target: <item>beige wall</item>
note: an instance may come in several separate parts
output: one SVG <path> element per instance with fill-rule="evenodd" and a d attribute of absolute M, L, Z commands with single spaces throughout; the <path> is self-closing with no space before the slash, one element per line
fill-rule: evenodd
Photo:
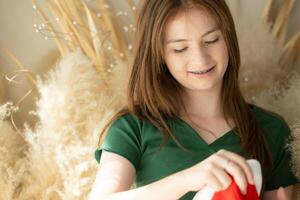
<path fill-rule="evenodd" d="M 45 40 L 41 35 L 36 33 L 33 24 L 40 23 L 39 18 L 34 11 L 30 0 L 0 0 L 0 24 L 1 28 L 0 37 L 0 47 L 9 49 L 11 51 L 35 74 L 42 74 L 48 70 L 56 61 L 58 54 L 55 44 L 52 39 Z M 227 0 L 233 10 L 240 9 L 237 11 L 246 15 L 250 15 L 258 20 L 266 1 L 264 0 Z M 5 96 L 5 100 L 15 102 L 25 94 L 27 90 L 31 88 L 26 79 L 22 82 L 22 85 L 8 85 L 6 80 L 5 82 L 1 76 L 4 83 Z M 16 117 L 18 124 L 24 121 L 32 121 L 27 112 L 33 108 L 33 95 L 32 95 L 24 101 L 19 112 L 17 113 Z M 297 1 L 289 28 L 289 34 L 293 33 L 300 28 L 300 1 Z M 0 58 L 0 74 L 6 74 L 18 69 L 1 51 Z M 119 6 L 125 1 L 121 0 L 114 0 L 110 2 L 115 6 Z M 89 0 L 90 3 L 94 1 Z"/>

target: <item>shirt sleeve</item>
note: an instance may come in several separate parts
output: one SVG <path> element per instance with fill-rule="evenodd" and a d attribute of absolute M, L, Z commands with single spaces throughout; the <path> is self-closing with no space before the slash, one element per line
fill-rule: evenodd
<path fill-rule="evenodd" d="M 141 127 L 136 117 L 134 117 L 128 114 L 121 117 L 114 121 L 108 130 L 103 142 L 100 147 L 96 149 L 95 154 L 95 158 L 99 164 L 101 156 L 103 150 L 115 153 L 122 156 L 131 162 L 135 166 L 136 170 L 139 169 L 141 153 Z"/>
<path fill-rule="evenodd" d="M 267 180 L 266 179 L 266 184 L 265 191 L 278 189 L 280 187 L 287 187 L 287 186 L 299 183 L 299 181 L 292 171 L 291 162 L 291 154 L 290 150 L 287 146 L 291 141 L 291 131 L 287 124 L 283 121 L 275 138 L 277 142 L 275 143 L 277 144 L 273 150 L 276 149 L 276 153 L 273 157 L 273 168 L 271 174 Z"/>

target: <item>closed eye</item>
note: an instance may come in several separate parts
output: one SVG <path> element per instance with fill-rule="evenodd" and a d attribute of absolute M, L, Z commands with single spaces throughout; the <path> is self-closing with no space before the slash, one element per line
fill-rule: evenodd
<path fill-rule="evenodd" d="M 185 51 L 185 49 L 186 51 L 188 47 L 186 47 L 182 49 L 174 49 L 175 54 L 176 53 L 180 53 Z"/>
<path fill-rule="evenodd" d="M 215 43 L 219 41 L 219 37 L 217 37 L 217 38 L 211 41 L 206 41 L 205 44 L 211 44 Z"/>

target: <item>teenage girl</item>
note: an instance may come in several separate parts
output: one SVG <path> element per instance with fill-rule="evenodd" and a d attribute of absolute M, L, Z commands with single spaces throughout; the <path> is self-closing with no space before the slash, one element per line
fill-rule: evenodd
<path fill-rule="evenodd" d="M 263 188 L 260 198 L 272 200 L 281 199 L 291 199 L 293 184 L 299 183 L 289 165 L 291 157 L 290 152 L 285 148 L 291 132 L 283 118 L 278 115 L 246 102 L 239 88 L 238 77 L 240 65 L 240 53 L 234 23 L 230 12 L 224 0 L 145 0 L 140 10 L 135 41 L 135 48 L 128 88 L 127 107 L 114 116 L 101 133 L 100 144 L 95 154 L 100 165 L 89 200 L 102 200 L 106 199 L 121 200 L 171 200 L 175 199 L 190 200 L 203 186 L 208 186 L 217 191 L 225 190 L 230 184 L 233 178 L 242 194 L 246 194 L 247 184 L 253 184 L 253 176 L 245 159 L 255 158 L 260 162 L 263 170 Z"/>

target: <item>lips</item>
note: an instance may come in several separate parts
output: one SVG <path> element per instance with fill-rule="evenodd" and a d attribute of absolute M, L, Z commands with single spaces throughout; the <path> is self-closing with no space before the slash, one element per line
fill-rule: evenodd
<path fill-rule="evenodd" d="M 204 74 L 211 71 L 215 66 L 214 66 L 210 68 L 205 70 L 201 70 L 189 71 L 189 73 L 198 74 Z"/>

